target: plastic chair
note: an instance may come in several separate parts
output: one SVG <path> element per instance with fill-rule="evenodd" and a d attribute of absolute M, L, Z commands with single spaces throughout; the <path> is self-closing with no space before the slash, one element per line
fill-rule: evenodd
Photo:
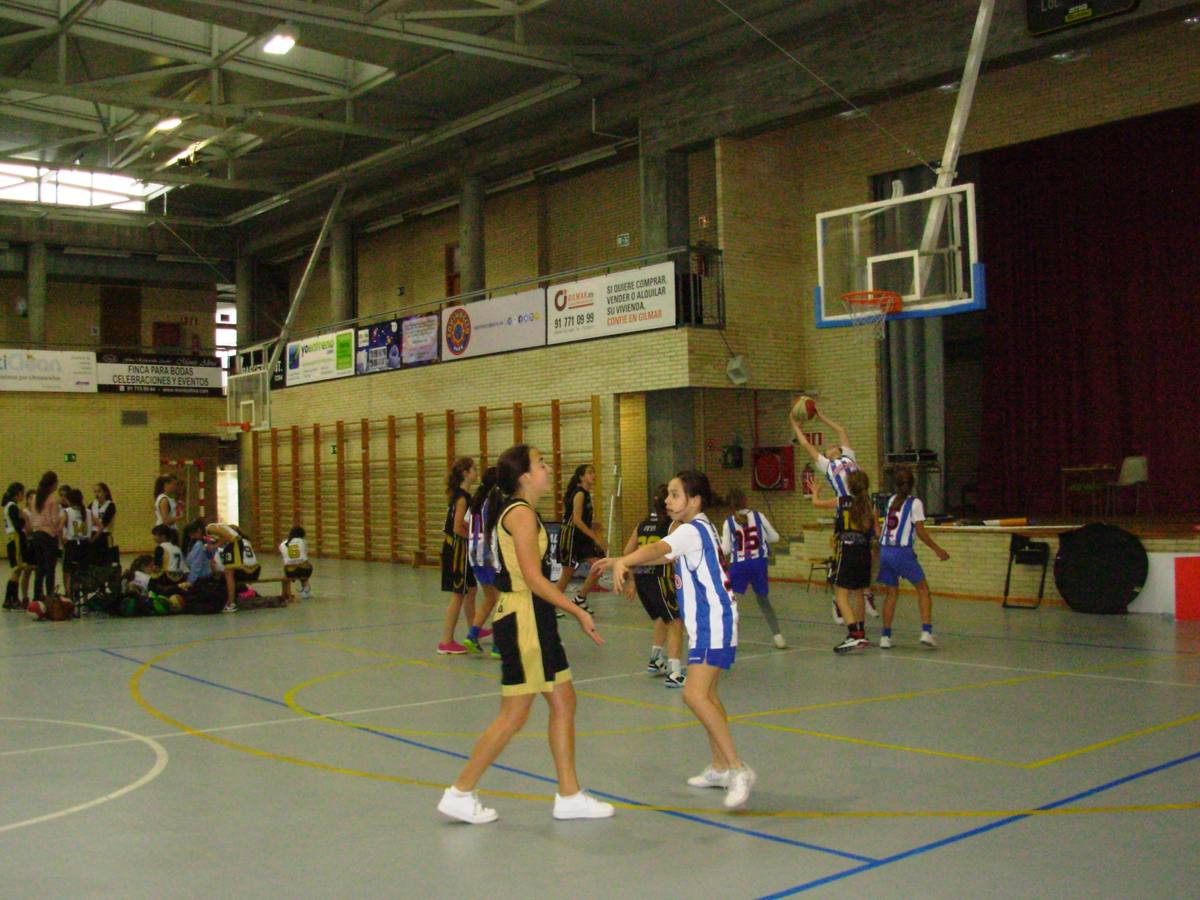
<path fill-rule="evenodd" d="M 1123 459 L 1116 481 L 1106 485 L 1106 506 L 1109 514 L 1115 514 L 1119 511 L 1121 494 L 1128 489 L 1134 489 L 1135 506 L 1134 513 L 1139 515 L 1143 489 L 1146 493 L 1148 511 L 1152 511 L 1151 507 L 1152 503 L 1148 480 L 1148 461 L 1146 456 L 1128 456 Z"/>
<path fill-rule="evenodd" d="M 1018 534 L 1012 534 L 1010 540 L 1010 551 L 1002 606 L 1006 608 L 1027 609 L 1037 609 L 1043 601 L 1045 581 L 1050 555 L 1050 546 L 1048 542 L 1035 541 Z M 1020 603 L 1009 603 L 1009 596 L 1013 563 L 1018 565 L 1041 566 L 1041 575 L 1037 600 L 1034 604 Z"/>

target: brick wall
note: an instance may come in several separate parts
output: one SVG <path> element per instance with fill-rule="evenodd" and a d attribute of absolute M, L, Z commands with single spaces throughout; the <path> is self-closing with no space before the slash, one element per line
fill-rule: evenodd
<path fill-rule="evenodd" d="M 111 394 L 46 394 L 0 393 L 0 420 L 7 424 L 0 432 L 0 460 L 4 461 L 3 486 L 15 480 L 34 487 L 44 471 L 55 470 L 61 483 L 81 488 L 90 503 L 92 487 L 99 480 L 108 483 L 120 511 L 115 528 L 116 540 L 123 550 L 144 550 L 154 546 L 149 532 L 154 523 L 152 487 L 160 469 L 159 436 L 170 433 L 212 432 L 214 423 L 224 418 L 224 400 L 220 398 L 203 399 Z M 121 426 L 120 418 L 122 410 L 146 410 L 149 416 L 147 426 Z M 76 453 L 76 462 L 64 463 L 64 453 Z"/>

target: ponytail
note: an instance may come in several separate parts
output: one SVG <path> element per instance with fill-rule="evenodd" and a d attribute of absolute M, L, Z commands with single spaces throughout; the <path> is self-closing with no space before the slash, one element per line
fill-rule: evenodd
<path fill-rule="evenodd" d="M 890 512 L 898 511 L 913 492 L 915 481 L 915 477 L 912 469 L 906 466 L 897 469 L 894 476 L 895 495 L 890 506 Z"/>
<path fill-rule="evenodd" d="M 661 517 L 665 517 L 668 515 L 666 507 L 666 499 L 668 495 L 668 484 L 660 484 L 656 489 L 652 499 L 654 512 Z"/>
<path fill-rule="evenodd" d="M 9 486 L 3 496 L 3 504 L 6 505 L 11 501 L 15 501 L 17 494 L 23 493 L 25 489 L 23 484 L 19 482 L 12 482 Z"/>
<path fill-rule="evenodd" d="M 497 469 L 494 465 L 486 469 L 479 485 L 470 503 L 470 511 L 476 515 L 480 514 L 492 490 L 497 485 Z"/>
<path fill-rule="evenodd" d="M 493 533 L 503 512 L 504 501 L 518 491 L 521 476 L 530 471 L 531 465 L 530 445 L 520 444 L 509 448 L 498 458 L 496 466 L 496 483 L 490 490 L 486 498 L 488 509 L 485 525 L 485 541 L 490 545 Z"/>
<path fill-rule="evenodd" d="M 449 473 L 447 480 L 447 497 L 452 500 L 457 492 L 460 488 L 465 477 L 465 473 L 471 469 L 474 465 L 474 460 L 470 457 L 460 457 L 454 463 Z"/>
<path fill-rule="evenodd" d="M 747 507 L 747 501 L 744 492 L 739 488 L 734 488 L 730 491 L 728 502 L 732 509 L 733 518 L 738 525 L 743 527 L 749 524 L 749 519 L 748 515 L 742 515 L 739 511 Z"/>
<path fill-rule="evenodd" d="M 53 471 L 46 471 L 40 479 L 36 493 L 35 506 L 35 511 L 41 513 L 44 505 L 47 499 L 54 491 L 58 483 L 58 479 L 57 474 Z"/>
<path fill-rule="evenodd" d="M 847 482 L 851 495 L 851 503 L 849 513 L 850 525 L 854 530 L 866 532 L 872 530 L 875 525 L 875 517 L 869 492 L 870 483 L 867 474 L 859 469 L 848 475 Z"/>

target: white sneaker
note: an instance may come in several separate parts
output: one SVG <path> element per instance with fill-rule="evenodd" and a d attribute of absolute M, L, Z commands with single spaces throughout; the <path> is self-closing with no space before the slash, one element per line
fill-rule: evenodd
<path fill-rule="evenodd" d="M 882 635 L 879 639 L 878 646 L 882 649 L 891 649 L 893 645 L 890 636 Z"/>
<path fill-rule="evenodd" d="M 498 815 L 494 809 L 484 807 L 480 802 L 476 792 L 460 792 L 451 787 L 446 789 L 437 807 L 438 811 L 449 817 L 471 824 L 483 824 L 497 821 Z"/>
<path fill-rule="evenodd" d="M 869 590 L 865 590 L 863 594 L 866 612 L 871 617 L 876 618 L 880 615 L 875 605 L 873 592 Z"/>
<path fill-rule="evenodd" d="M 927 649 L 937 649 L 937 644 L 931 632 L 922 631 L 920 639 L 920 644 Z"/>
<path fill-rule="evenodd" d="M 676 689 L 684 687 L 686 680 L 685 676 L 680 673 L 669 673 L 664 680 L 664 687 L 671 689 Z"/>
<path fill-rule="evenodd" d="M 224 613 L 235 613 L 239 611 L 239 608 L 234 603 L 230 602 L 223 607 L 221 611 Z"/>
<path fill-rule="evenodd" d="M 589 604 L 586 597 L 576 594 L 568 597 L 574 604 L 582 609 L 586 612 L 594 615 L 594 610 Z"/>
<path fill-rule="evenodd" d="M 570 797 L 564 797 L 556 793 L 553 811 L 553 817 L 560 820 L 579 819 L 595 819 L 612 817 L 615 811 L 613 805 L 595 799 L 582 791 Z"/>
<path fill-rule="evenodd" d="M 730 780 L 730 770 L 718 770 L 709 764 L 700 774 L 689 778 L 687 782 L 689 786 L 703 788 L 725 788 L 729 786 Z"/>
<path fill-rule="evenodd" d="M 744 765 L 739 769 L 731 770 L 730 782 L 723 803 L 726 808 L 739 808 L 745 804 L 757 779 L 756 774 L 748 765 Z"/>
<path fill-rule="evenodd" d="M 782 634 L 776 633 L 773 637 L 773 641 L 776 648 L 781 649 L 787 649 L 787 642 Z"/>
<path fill-rule="evenodd" d="M 311 599 L 311 592 L 310 588 L 306 587 L 300 591 L 300 595 L 302 599 L 307 600 Z"/>
<path fill-rule="evenodd" d="M 833 617 L 835 624 L 840 625 L 844 625 L 845 623 L 836 603 L 835 601 L 833 604 Z"/>

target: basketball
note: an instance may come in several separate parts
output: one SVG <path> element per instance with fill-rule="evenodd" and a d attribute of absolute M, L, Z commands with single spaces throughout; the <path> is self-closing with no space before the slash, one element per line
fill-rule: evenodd
<path fill-rule="evenodd" d="M 792 418 L 799 422 L 803 422 L 813 419 L 817 413 L 817 409 L 814 399 L 805 395 L 801 395 L 797 400 L 793 406 L 791 412 Z"/>
<path fill-rule="evenodd" d="M 28 614 L 35 620 L 42 620 L 46 618 L 47 611 L 44 603 L 40 600 L 33 600 L 28 604 L 27 609 Z"/>

